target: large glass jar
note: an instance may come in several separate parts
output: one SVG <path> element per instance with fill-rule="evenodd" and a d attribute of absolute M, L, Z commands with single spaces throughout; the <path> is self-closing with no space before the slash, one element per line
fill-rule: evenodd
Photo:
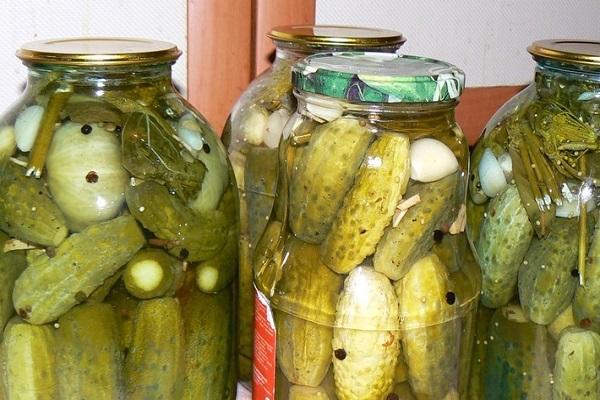
<path fill-rule="evenodd" d="M 482 283 L 478 354 L 471 381 L 475 398 L 496 399 L 600 399 L 600 246 L 597 181 L 600 173 L 600 42 L 569 40 L 546 40 L 533 43 L 528 49 L 537 63 L 534 82 L 503 106 L 488 124 L 473 153 L 468 205 L 468 235 L 481 267 Z"/>
<path fill-rule="evenodd" d="M 456 399 L 466 389 L 476 306 L 480 287 L 478 266 L 471 257 L 464 229 L 468 160 L 467 142 L 453 115 L 464 81 L 463 73 L 454 66 L 436 60 L 395 54 L 353 52 L 313 55 L 293 66 L 293 79 L 299 108 L 285 128 L 279 150 L 280 174 L 275 204 L 267 226 L 255 250 L 253 261 L 257 294 L 255 354 L 254 389 L 259 398 L 273 398 L 266 383 L 275 377 L 277 399 Z"/>
<path fill-rule="evenodd" d="M 378 29 L 336 26 L 281 26 L 273 29 L 269 34 L 276 46 L 275 59 L 271 67 L 252 82 L 234 106 L 223 134 L 223 140 L 227 147 L 236 175 L 239 191 L 241 214 L 239 316 L 238 321 L 240 378 L 246 380 L 251 378 L 251 368 L 254 312 L 251 259 L 253 250 L 267 223 L 273 205 L 277 176 L 277 149 L 284 125 L 296 109 L 296 101 L 292 93 L 291 68 L 294 63 L 305 56 L 319 52 L 328 52 L 344 49 L 372 49 L 376 51 L 395 52 L 406 40 L 399 32 Z"/>
<path fill-rule="evenodd" d="M 4 247 L 0 255 L 0 317 L 3 330 L 1 349 L 4 398 L 84 399 L 234 399 L 235 391 L 234 345 L 235 341 L 233 283 L 237 268 L 237 191 L 224 148 L 204 119 L 175 91 L 171 79 L 171 66 L 181 53 L 173 44 L 139 39 L 91 38 L 41 41 L 25 44 L 17 54 L 29 69 L 26 92 L 0 120 L 0 241 Z"/>

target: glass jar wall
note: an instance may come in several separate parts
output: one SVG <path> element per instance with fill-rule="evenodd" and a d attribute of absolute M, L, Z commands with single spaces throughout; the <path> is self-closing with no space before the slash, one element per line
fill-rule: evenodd
<path fill-rule="evenodd" d="M 226 145 L 236 174 L 241 202 L 240 280 L 239 303 L 240 378 L 250 379 L 252 351 L 253 311 L 253 296 L 251 258 L 253 250 L 268 221 L 275 195 L 277 176 L 277 149 L 284 126 L 296 108 L 296 101 L 292 93 L 291 68 L 296 61 L 310 54 L 345 49 L 374 49 L 378 51 L 394 52 L 406 41 L 400 33 L 377 29 L 336 26 L 284 26 L 274 28 L 269 35 L 276 45 L 275 59 L 271 67 L 251 83 L 234 106 L 223 134 L 223 140 Z"/>
<path fill-rule="evenodd" d="M 600 42 L 569 40 L 547 40 L 533 43 L 528 49 L 537 63 L 534 82 L 499 110 L 488 124 L 473 153 L 468 206 L 468 235 L 479 260 L 483 278 L 478 333 L 471 383 L 473 398 L 498 399 L 528 398 L 533 399 L 600 399 L 600 308 L 597 301 L 600 282 L 598 219 L 598 199 L 597 180 L 600 175 L 600 159 L 598 135 L 600 131 Z"/>
<path fill-rule="evenodd" d="M 26 44 L 17 54 L 30 69 L 25 93 L 0 120 L 0 240 L 4 251 L 0 253 L 3 384 L 4 399 L 16 399 L 29 394 L 34 398 L 152 399 L 235 398 L 233 283 L 237 267 L 237 192 L 224 149 L 204 119 L 172 88 L 171 67 L 181 52 L 172 44 L 138 39 L 92 38 L 53 40 Z"/>
<path fill-rule="evenodd" d="M 475 312 L 480 286 L 479 268 L 470 254 L 464 229 L 468 155 L 467 141 L 454 119 L 454 110 L 464 82 L 462 72 L 452 65 L 424 58 L 394 54 L 354 52 L 310 56 L 292 68 L 298 108 L 282 134 L 284 139 L 279 149 L 280 174 L 273 212 L 255 251 L 253 263 L 258 300 L 272 315 L 275 340 L 268 343 L 270 335 L 257 329 L 256 348 L 264 356 L 267 348 L 274 347 L 276 370 L 255 365 L 254 390 L 274 398 L 264 383 L 270 381 L 269 373 L 276 378 L 276 399 L 318 398 L 375 400 L 384 398 L 455 399 L 465 392 L 470 364 Z M 257 327 L 265 327 L 257 312 Z"/>

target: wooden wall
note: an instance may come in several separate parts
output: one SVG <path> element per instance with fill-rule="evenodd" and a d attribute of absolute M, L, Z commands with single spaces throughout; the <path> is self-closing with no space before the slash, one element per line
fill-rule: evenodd
<path fill-rule="evenodd" d="M 268 67 L 274 49 L 271 40 L 265 36 L 273 26 L 291 24 L 313 24 L 315 20 L 315 0 L 188 0 L 188 96 L 191 103 L 200 110 L 213 126 L 220 133 L 232 106 L 251 80 Z M 457 111 L 457 118 L 471 143 L 478 138 L 486 122 L 503 103 L 520 90 L 522 86 L 466 88 Z"/>

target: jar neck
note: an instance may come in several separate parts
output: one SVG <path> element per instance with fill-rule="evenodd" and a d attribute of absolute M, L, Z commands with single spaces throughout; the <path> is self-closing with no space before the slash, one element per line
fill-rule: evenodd
<path fill-rule="evenodd" d="M 596 69 L 548 60 L 538 60 L 535 72 L 535 80 L 536 90 L 539 96 L 545 99 L 568 100 L 571 102 L 593 98 L 600 98 L 600 69 Z"/>
<path fill-rule="evenodd" d="M 313 53 L 307 49 L 294 48 L 288 44 L 277 43 L 276 41 L 275 58 L 273 62 L 273 66 L 277 66 L 281 64 L 286 64 L 293 63 Z"/>
<path fill-rule="evenodd" d="M 344 114 L 354 115 L 368 119 L 372 125 L 395 131 L 420 134 L 422 128 L 445 131 L 456 126 L 455 111 L 458 101 L 415 103 L 352 103 L 346 101 L 296 90 L 294 94 L 298 101 L 298 111 L 302 114 L 311 116 L 306 104 L 316 102 L 319 106 L 334 110 L 342 108 Z"/>
<path fill-rule="evenodd" d="M 124 66 L 116 67 L 104 66 L 84 67 L 61 65 L 28 65 L 27 90 L 35 90 L 51 82 L 59 82 L 79 87 L 83 89 L 87 88 L 102 92 L 107 91 L 119 90 L 137 87 L 151 86 L 159 92 L 168 92 L 174 90 L 171 75 L 171 64 L 162 64 L 149 66 Z"/>

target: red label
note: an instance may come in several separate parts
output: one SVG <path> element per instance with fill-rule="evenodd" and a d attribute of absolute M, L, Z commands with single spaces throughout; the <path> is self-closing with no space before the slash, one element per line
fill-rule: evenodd
<path fill-rule="evenodd" d="M 255 325 L 254 348 L 253 373 L 253 400 L 275 400 L 276 359 L 276 334 L 274 321 L 269 302 L 267 298 L 255 288 Z"/>

